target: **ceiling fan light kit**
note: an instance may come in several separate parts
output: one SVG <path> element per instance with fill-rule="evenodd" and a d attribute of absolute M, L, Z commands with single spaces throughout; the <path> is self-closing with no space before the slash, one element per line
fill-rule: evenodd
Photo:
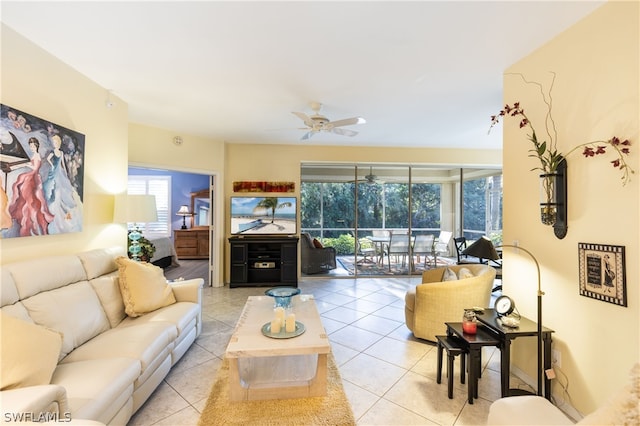
<path fill-rule="evenodd" d="M 315 102 L 311 102 L 311 109 L 315 112 L 310 116 L 302 112 L 291 112 L 302 120 L 307 127 L 300 129 L 303 130 L 309 130 L 302 136 L 301 140 L 308 140 L 315 134 L 319 132 L 329 132 L 343 136 L 354 137 L 359 133 L 349 129 L 345 129 L 341 127 L 366 123 L 366 120 L 362 117 L 355 117 L 333 121 L 320 114 L 320 111 L 322 104 Z"/>

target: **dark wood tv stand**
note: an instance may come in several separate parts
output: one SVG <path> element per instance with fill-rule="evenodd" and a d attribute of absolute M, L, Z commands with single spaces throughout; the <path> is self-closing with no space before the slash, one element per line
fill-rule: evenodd
<path fill-rule="evenodd" d="M 299 238 L 295 236 L 234 236 L 229 238 L 230 246 L 230 287 L 288 286 L 297 287 L 297 246 Z"/>

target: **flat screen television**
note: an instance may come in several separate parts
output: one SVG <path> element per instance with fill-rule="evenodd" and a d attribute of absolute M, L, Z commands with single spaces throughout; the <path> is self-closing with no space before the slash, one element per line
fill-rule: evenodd
<path fill-rule="evenodd" d="M 297 233 L 297 197 L 242 196 L 232 196 L 230 200 L 231 218 L 231 235 L 292 235 Z"/>

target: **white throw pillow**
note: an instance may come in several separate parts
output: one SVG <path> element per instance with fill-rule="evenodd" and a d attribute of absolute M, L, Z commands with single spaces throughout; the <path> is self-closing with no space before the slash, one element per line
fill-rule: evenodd
<path fill-rule="evenodd" d="M 1 356 L 0 389 L 3 390 L 23 387 L 49 384 L 58 361 L 62 345 L 62 336 L 58 333 L 39 325 L 15 318 L 0 311 L 0 328 L 2 337 Z"/>
<path fill-rule="evenodd" d="M 123 256 L 116 258 L 116 262 L 119 268 L 119 284 L 127 315 L 131 317 L 137 317 L 149 312 L 154 311 L 162 307 L 167 306 L 176 302 L 172 289 L 167 283 L 161 268 L 149 263 L 133 261 Z"/>
<path fill-rule="evenodd" d="M 464 268 L 460 268 L 458 272 L 458 279 L 462 280 L 463 279 L 474 277 L 473 273 L 467 268 L 463 267 Z"/>
<path fill-rule="evenodd" d="M 442 281 L 451 281 L 458 280 L 458 277 L 454 271 L 449 268 L 446 268 L 444 272 L 443 278 Z"/>

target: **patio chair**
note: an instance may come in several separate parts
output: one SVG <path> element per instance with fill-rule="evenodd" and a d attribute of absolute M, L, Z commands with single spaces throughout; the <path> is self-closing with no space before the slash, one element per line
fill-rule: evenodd
<path fill-rule="evenodd" d="M 434 244 L 434 249 L 432 253 L 433 265 L 434 268 L 438 268 L 437 259 L 438 256 L 449 256 L 449 244 L 452 236 L 452 232 L 448 231 L 440 231 L 440 233 Z"/>
<path fill-rule="evenodd" d="M 423 254 L 424 258 L 423 264 L 426 269 L 427 265 L 428 257 L 433 254 L 434 247 L 434 243 L 435 239 L 433 235 L 429 234 L 420 234 L 415 236 L 415 240 L 413 246 L 413 255 L 417 256 L 417 263 L 421 262 L 420 261 L 420 256 Z"/>
<path fill-rule="evenodd" d="M 336 250 L 332 247 L 317 247 L 309 233 L 302 232 L 301 235 L 301 272 L 305 274 L 314 274 L 327 272 L 336 268 Z"/>
<path fill-rule="evenodd" d="M 390 239 L 388 248 L 389 264 L 389 272 L 391 269 L 391 262 L 390 260 L 392 255 L 398 256 L 402 254 L 402 266 L 406 265 L 406 258 L 409 254 L 409 248 L 410 236 L 405 233 L 392 233 Z"/>

